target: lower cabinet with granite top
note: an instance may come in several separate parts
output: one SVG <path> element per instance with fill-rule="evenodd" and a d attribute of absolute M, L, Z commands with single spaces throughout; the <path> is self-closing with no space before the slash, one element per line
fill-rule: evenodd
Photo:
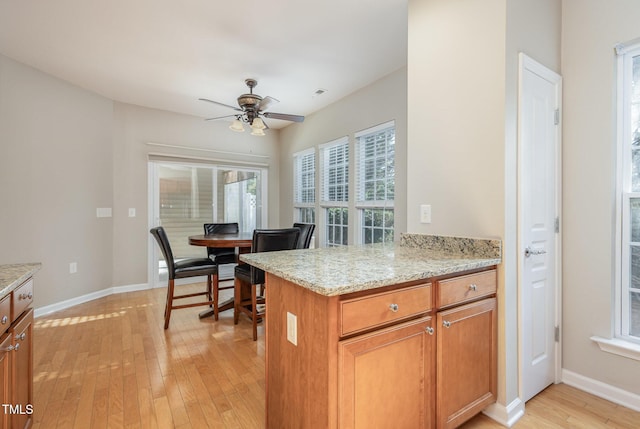
<path fill-rule="evenodd" d="M 455 428 L 496 400 L 496 269 L 491 267 L 480 271 L 410 282 L 337 296 L 323 296 L 272 274 L 267 275 L 266 359 L 267 381 L 266 426 L 271 429 L 302 428 Z"/>
<path fill-rule="evenodd" d="M 33 425 L 33 325 L 34 320 L 33 299 L 34 282 L 32 277 L 33 273 L 39 269 L 40 264 L 17 264 L 0 266 L 0 287 L 4 292 L 0 300 L 0 399 L 2 408 L 0 412 L 0 428 L 22 429 L 29 428 Z"/>

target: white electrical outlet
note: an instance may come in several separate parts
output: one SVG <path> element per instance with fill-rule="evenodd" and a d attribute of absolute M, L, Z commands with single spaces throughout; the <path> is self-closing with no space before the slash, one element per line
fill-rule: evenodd
<path fill-rule="evenodd" d="M 293 344 L 297 346 L 297 316 L 287 311 L 287 340 Z"/>
<path fill-rule="evenodd" d="M 69 265 L 69 272 L 72 274 L 77 273 L 77 263 L 75 262 L 71 262 Z"/>
<path fill-rule="evenodd" d="M 128 211 L 128 216 L 131 217 L 135 217 L 136 215 L 136 209 L 134 208 L 129 208 Z"/>
<path fill-rule="evenodd" d="M 431 223 L 431 205 L 428 205 L 424 204 L 420 206 L 420 222 L 423 223 Z"/>

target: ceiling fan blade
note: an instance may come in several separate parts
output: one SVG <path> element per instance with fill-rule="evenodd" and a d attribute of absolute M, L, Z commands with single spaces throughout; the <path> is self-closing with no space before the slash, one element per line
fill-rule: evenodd
<path fill-rule="evenodd" d="M 304 120 L 304 116 L 298 115 L 285 114 L 272 112 L 266 112 L 262 114 L 266 117 L 269 118 L 298 122 L 303 122 Z"/>
<path fill-rule="evenodd" d="M 227 104 L 222 103 L 208 99 L 204 98 L 199 98 L 200 101 L 203 101 L 219 105 L 225 107 L 233 109 L 239 111 L 243 111 L 237 107 L 232 106 Z"/>
<path fill-rule="evenodd" d="M 258 107 L 258 110 L 263 112 L 267 110 L 272 106 L 279 102 L 279 100 L 269 96 L 267 96 L 261 100 Z"/>
<path fill-rule="evenodd" d="M 205 118 L 206 121 L 215 120 L 225 118 L 239 116 L 236 114 L 232 114 L 228 115 L 222 116 L 210 118 Z"/>

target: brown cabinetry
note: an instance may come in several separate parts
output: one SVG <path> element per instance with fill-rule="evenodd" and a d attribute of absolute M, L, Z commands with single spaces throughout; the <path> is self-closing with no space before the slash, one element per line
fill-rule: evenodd
<path fill-rule="evenodd" d="M 496 336 L 496 298 L 490 298 L 437 313 L 437 356 L 436 360 L 437 398 L 437 428 L 455 428 L 495 401 L 497 377 L 496 370 L 497 359 Z"/>
<path fill-rule="evenodd" d="M 410 428 L 455 428 L 495 401 L 497 356 L 496 341 L 496 270 L 491 269 L 459 276 L 452 275 L 429 282 L 414 282 L 338 296 L 323 296 L 269 273 L 267 277 L 266 360 L 267 382 L 266 427 L 270 429 L 305 428 L 314 429 L 391 427 L 395 429 Z M 288 338 L 295 333 L 295 342 Z"/>
<path fill-rule="evenodd" d="M 29 279 L 0 301 L 0 324 L 2 331 L 0 339 L 0 397 L 1 401 L 0 420 L 2 429 L 24 429 L 32 426 L 33 380 L 33 353 L 32 349 L 33 317 L 33 310 L 31 306 L 33 298 L 33 280 Z"/>

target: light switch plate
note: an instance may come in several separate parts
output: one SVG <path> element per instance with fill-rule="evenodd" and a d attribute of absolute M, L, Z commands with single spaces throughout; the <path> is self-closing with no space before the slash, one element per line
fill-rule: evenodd
<path fill-rule="evenodd" d="M 293 344 L 297 346 L 297 316 L 287 311 L 287 340 Z"/>
<path fill-rule="evenodd" d="M 424 204 L 420 206 L 420 222 L 423 223 L 431 223 L 431 205 L 428 205 Z"/>
<path fill-rule="evenodd" d="M 77 273 L 77 263 L 75 262 L 71 262 L 69 265 L 69 273 L 72 274 Z"/>
<path fill-rule="evenodd" d="M 129 208 L 128 211 L 128 216 L 131 217 L 135 217 L 136 215 L 136 209 L 134 208 Z"/>
<path fill-rule="evenodd" d="M 97 208 L 96 211 L 96 215 L 99 219 L 100 218 L 112 217 L 112 208 Z"/>

